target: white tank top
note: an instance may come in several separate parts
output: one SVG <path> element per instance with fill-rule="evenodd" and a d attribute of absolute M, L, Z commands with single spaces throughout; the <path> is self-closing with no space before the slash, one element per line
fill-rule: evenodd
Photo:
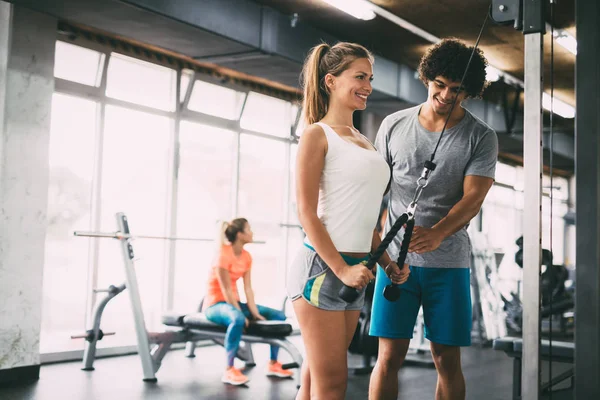
<path fill-rule="evenodd" d="M 383 195 L 390 178 L 390 168 L 378 151 L 366 149 L 343 139 L 329 125 L 319 122 L 317 124 L 324 130 L 328 145 L 322 175 L 320 181 L 317 214 L 330 236 L 338 252 L 367 252 L 371 250 L 372 235 L 377 223 Z M 312 246 L 307 236 L 304 243 Z"/>

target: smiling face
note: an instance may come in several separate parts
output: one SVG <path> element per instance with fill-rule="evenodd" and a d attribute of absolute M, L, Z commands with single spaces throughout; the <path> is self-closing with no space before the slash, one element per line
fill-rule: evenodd
<path fill-rule="evenodd" d="M 372 87 L 371 82 L 373 78 L 373 71 L 371 62 L 366 58 L 358 58 L 350 63 L 347 69 L 337 76 L 328 74 L 325 79 L 326 84 L 330 92 L 330 102 L 335 103 L 354 110 L 365 110 L 367 103 L 367 99 L 372 91 Z"/>
<path fill-rule="evenodd" d="M 453 101 L 457 96 L 456 104 L 454 108 L 455 111 L 460 109 L 461 102 L 466 99 L 466 94 L 463 89 L 459 94 L 458 90 L 461 82 L 455 82 L 441 76 L 437 76 L 434 80 L 428 82 L 428 103 L 436 114 L 446 116 L 450 111 Z"/>

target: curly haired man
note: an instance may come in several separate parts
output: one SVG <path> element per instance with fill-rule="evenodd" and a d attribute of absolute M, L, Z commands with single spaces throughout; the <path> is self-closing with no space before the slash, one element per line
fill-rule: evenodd
<path fill-rule="evenodd" d="M 427 101 L 417 106 L 399 111 L 385 118 L 377 134 L 376 147 L 393 169 L 386 232 L 411 202 L 424 163 L 432 154 L 447 118 L 448 122 L 436 154 L 437 167 L 430 177 L 428 185 L 421 197 L 415 217 L 415 227 L 406 261 L 411 271 L 409 278 L 401 287 L 402 295 L 398 301 L 390 302 L 382 296 L 383 289 L 400 271 L 395 263 L 383 270 L 380 266 L 377 275 L 370 334 L 379 337 L 379 352 L 376 366 L 371 376 L 369 398 L 373 400 L 398 399 L 398 372 L 406 356 L 419 309 L 422 305 L 426 337 L 431 343 L 431 351 L 438 375 L 435 399 L 464 399 L 466 390 L 461 367 L 460 348 L 471 344 L 472 311 L 470 292 L 470 244 L 467 228 L 470 221 L 478 212 L 494 180 L 498 149 L 496 134 L 489 126 L 461 106 L 466 98 L 480 98 L 486 86 L 486 60 L 481 50 L 470 47 L 455 39 L 445 39 L 429 48 L 419 64 L 419 77 L 428 89 Z M 400 234 L 387 250 L 392 260 L 397 256 L 402 239 Z M 461 89 L 460 83 L 472 52 L 473 57 Z"/>

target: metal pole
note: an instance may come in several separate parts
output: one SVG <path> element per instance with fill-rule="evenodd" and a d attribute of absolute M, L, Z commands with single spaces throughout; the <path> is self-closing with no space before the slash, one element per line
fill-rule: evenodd
<path fill-rule="evenodd" d="M 138 283 L 133 262 L 134 255 L 132 246 L 129 239 L 120 240 L 125 268 L 126 278 L 126 284 L 129 294 L 133 315 L 139 354 L 141 359 L 143 371 L 144 381 L 156 381 L 154 363 L 150 351 L 150 344 L 144 318 Z M 116 217 L 119 229 L 129 235 L 129 229 L 126 216 L 122 213 L 117 213 Z"/>
<path fill-rule="evenodd" d="M 576 234 L 575 355 L 575 398 L 579 400 L 590 399 L 600 399 L 600 229 L 600 98 L 598 91 L 600 84 L 600 70 L 598 66 L 600 59 L 600 5 L 599 1 L 577 0 L 576 5 L 577 50 L 576 63 L 576 97 L 577 111 L 575 125 L 576 155 Z"/>
<path fill-rule="evenodd" d="M 75 231 L 73 236 L 90 237 L 102 238 L 125 239 L 150 239 L 165 240 L 176 241 L 180 240 L 187 241 L 212 241 L 215 239 L 205 238 L 181 237 L 160 236 L 146 235 L 133 235 L 119 231 L 115 232 L 105 232 L 83 231 Z"/>
<path fill-rule="evenodd" d="M 172 241 L 197 241 L 210 242 L 214 241 L 214 238 L 205 238 L 183 237 L 158 236 L 148 235 L 133 235 L 119 231 L 113 232 L 106 232 L 84 231 L 75 231 L 73 236 L 88 237 L 98 238 L 127 239 L 133 239 L 131 240 L 140 239 L 167 240 Z M 263 240 L 256 240 L 252 243 L 259 244 L 263 244 L 267 242 Z"/>
<path fill-rule="evenodd" d="M 236 131 L 234 138 L 234 159 L 232 181 L 232 194 L 231 192 L 232 203 L 231 218 L 237 217 L 238 213 L 239 182 L 240 174 L 240 161 L 241 135 L 241 131 Z"/>
<path fill-rule="evenodd" d="M 169 170 L 170 174 L 168 184 L 167 218 L 166 222 L 167 234 L 170 236 L 175 236 L 177 230 L 178 192 L 179 147 L 179 136 L 181 120 L 181 111 L 182 105 L 180 101 L 181 95 L 181 89 L 182 69 L 176 71 L 175 89 L 176 113 L 175 117 L 172 121 L 172 132 L 170 154 L 170 166 Z M 170 241 L 165 248 L 165 262 L 163 293 L 161 306 L 163 310 L 170 310 L 173 306 L 174 291 L 176 246 L 175 241 Z"/>
<path fill-rule="evenodd" d="M 533 33 L 525 35 L 525 94 L 524 117 L 524 169 L 525 175 L 523 241 L 524 246 L 523 269 L 524 294 L 523 299 L 523 357 L 522 380 L 522 400 L 538 400 L 539 396 L 540 382 L 540 288 L 539 284 L 541 259 L 541 225 L 542 137 L 542 96 L 543 38 L 542 33 Z"/>
<path fill-rule="evenodd" d="M 94 163 L 90 209 L 90 229 L 94 230 L 99 229 L 101 222 L 102 184 L 103 149 L 105 124 L 106 104 L 99 100 L 96 107 L 95 136 L 94 143 L 96 151 Z M 95 290 L 98 279 L 98 266 L 100 241 L 96 239 L 89 240 L 88 253 L 88 276 L 87 283 L 86 316 L 84 326 L 88 326 L 93 323 L 92 310 L 97 298 Z M 110 53 L 104 53 L 104 59 L 99 90 L 105 94 L 107 83 L 107 74 L 110 57 Z"/>

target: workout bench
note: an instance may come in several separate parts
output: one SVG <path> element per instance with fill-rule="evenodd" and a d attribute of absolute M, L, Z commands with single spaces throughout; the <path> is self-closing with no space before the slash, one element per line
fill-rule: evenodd
<path fill-rule="evenodd" d="M 246 366 L 255 366 L 251 343 L 263 343 L 278 346 L 286 351 L 291 355 L 293 362 L 283 365 L 283 369 L 299 368 L 302 362 L 302 356 L 294 345 L 285 338 L 292 333 L 292 325 L 279 321 L 255 321 L 250 323 L 246 331 L 241 338 L 242 342 L 235 357 L 245 362 Z M 202 312 L 185 315 L 174 313 L 168 313 L 162 316 L 162 322 L 165 326 L 178 328 L 180 332 L 185 333 L 189 335 L 186 345 L 186 357 L 195 357 L 196 341 L 209 339 L 223 347 L 227 327 L 210 322 Z M 300 376 L 296 373 L 297 384 L 300 384 Z"/>
<path fill-rule="evenodd" d="M 523 342 L 521 338 L 509 337 L 495 339 L 492 347 L 496 350 L 503 351 L 509 356 L 514 358 L 513 363 L 513 393 L 512 400 L 521 400 L 521 381 L 523 346 Z M 553 341 L 552 344 L 552 359 L 550 359 L 550 342 L 547 340 L 542 340 L 540 351 L 540 356 L 544 361 L 574 364 L 574 343 Z M 548 382 L 542 384 L 541 390 L 541 394 L 565 392 L 572 392 L 573 388 L 574 369 L 572 368 L 554 377 Z M 567 379 L 571 380 L 570 387 L 562 389 L 553 389 L 553 387 Z M 558 395 L 553 395 L 553 398 L 558 399 Z"/>
<path fill-rule="evenodd" d="M 97 341 L 107 334 L 103 334 L 100 327 L 102 313 L 107 303 L 123 291 L 128 289 L 133 315 L 139 355 L 142 363 L 144 382 L 157 382 L 155 373 L 159 370 L 162 360 L 174 343 L 186 343 L 186 356 L 194 358 L 196 343 L 201 340 L 210 340 L 223 346 L 227 327 L 211 323 L 201 312 L 187 315 L 170 313 L 164 315 L 161 322 L 168 327 L 165 332 L 147 332 L 133 259 L 134 255 L 127 218 L 123 213 L 117 213 L 117 220 L 119 231 L 111 236 L 106 233 L 103 237 L 117 238 L 121 244 L 127 282 L 118 287 L 111 286 L 107 291 L 107 296 L 98 303 L 94 317 L 94 326 L 83 335 L 78 335 L 86 340 L 82 369 L 90 371 L 94 369 L 93 365 Z M 281 321 L 253 321 L 242 336 L 242 343 L 236 356 L 250 366 L 255 366 L 251 343 L 262 343 L 279 346 L 291 355 L 293 362 L 284 365 L 285 369 L 299 368 L 304 360 L 297 348 L 285 338 L 292 333 L 292 325 Z M 300 370 L 295 375 L 298 388 L 301 380 Z"/>

